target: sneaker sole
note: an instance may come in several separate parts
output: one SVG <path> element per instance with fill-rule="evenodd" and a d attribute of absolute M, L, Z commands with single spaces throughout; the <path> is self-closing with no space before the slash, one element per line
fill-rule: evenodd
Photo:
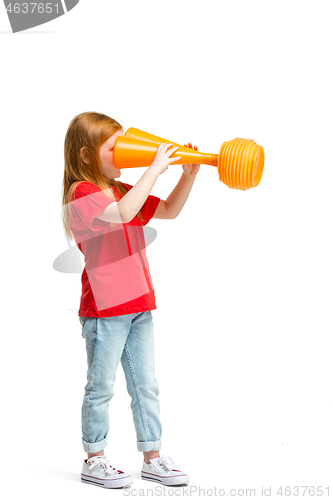
<path fill-rule="evenodd" d="M 81 474 L 81 481 L 84 483 L 102 487 L 107 488 L 120 488 L 128 485 L 133 484 L 133 480 L 130 476 L 126 476 L 122 478 L 114 479 L 102 479 L 91 476 L 85 475 L 86 474 Z"/>
<path fill-rule="evenodd" d="M 141 478 L 145 480 L 157 482 L 164 485 L 178 485 L 187 484 L 190 480 L 188 475 L 184 474 L 185 475 L 180 475 L 168 477 L 162 477 L 152 474 L 144 472 L 141 472 Z"/>

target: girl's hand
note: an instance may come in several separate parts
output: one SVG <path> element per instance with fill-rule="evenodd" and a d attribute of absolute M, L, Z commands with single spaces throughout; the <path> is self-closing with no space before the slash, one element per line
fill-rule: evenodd
<path fill-rule="evenodd" d="M 189 176 L 194 176 L 198 173 L 200 166 L 200 164 L 183 164 L 183 169 L 185 174 Z M 183 145 L 192 149 L 193 149 L 192 144 L 193 143 L 188 143 L 188 145 L 186 144 Z M 198 151 L 198 149 L 196 145 L 194 146 L 194 150 Z"/>
<path fill-rule="evenodd" d="M 172 158 L 169 157 L 178 149 L 178 146 L 172 148 L 167 151 L 167 150 L 173 144 L 167 143 L 169 144 L 163 143 L 159 145 L 153 162 L 149 168 L 157 172 L 159 175 L 165 171 L 171 163 L 180 159 L 181 159 L 181 156 Z"/>

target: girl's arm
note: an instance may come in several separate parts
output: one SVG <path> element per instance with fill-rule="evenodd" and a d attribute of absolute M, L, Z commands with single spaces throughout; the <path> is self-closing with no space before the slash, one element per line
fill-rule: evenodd
<path fill-rule="evenodd" d="M 186 202 L 193 185 L 195 177 L 199 170 L 201 164 L 186 164 L 182 166 L 184 171 L 179 181 L 174 189 L 168 197 L 166 201 L 161 200 L 154 214 L 153 218 L 162 219 L 173 219 L 178 216 Z M 191 143 L 188 143 L 187 147 L 193 148 Z M 197 146 L 193 146 L 195 150 L 198 150 Z"/>
<path fill-rule="evenodd" d="M 136 184 L 121 198 L 119 202 L 111 202 L 109 206 L 96 217 L 107 222 L 119 222 L 128 223 L 134 218 L 145 202 L 149 195 L 159 175 L 165 171 L 171 163 L 180 159 L 182 157 L 169 158 L 178 148 L 178 146 L 169 149 L 172 144 L 160 144 L 158 148 L 153 162 Z"/>

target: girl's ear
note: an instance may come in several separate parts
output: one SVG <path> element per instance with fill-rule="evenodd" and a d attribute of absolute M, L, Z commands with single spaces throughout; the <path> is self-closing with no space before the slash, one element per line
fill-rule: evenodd
<path fill-rule="evenodd" d="M 89 165 L 89 155 L 86 147 L 82 147 L 80 151 L 80 155 L 83 161 L 88 165 Z"/>

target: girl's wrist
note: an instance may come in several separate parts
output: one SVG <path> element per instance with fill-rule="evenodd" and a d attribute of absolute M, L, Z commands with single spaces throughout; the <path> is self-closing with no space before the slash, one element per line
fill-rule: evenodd
<path fill-rule="evenodd" d="M 194 181 L 196 177 L 196 175 L 186 174 L 184 171 L 182 175 L 187 178 L 188 178 Z"/>
<path fill-rule="evenodd" d="M 144 177 L 155 179 L 155 181 L 156 181 L 160 174 L 160 173 L 155 170 L 154 168 L 150 168 L 151 166 L 144 172 L 143 176 L 146 176 Z"/>

